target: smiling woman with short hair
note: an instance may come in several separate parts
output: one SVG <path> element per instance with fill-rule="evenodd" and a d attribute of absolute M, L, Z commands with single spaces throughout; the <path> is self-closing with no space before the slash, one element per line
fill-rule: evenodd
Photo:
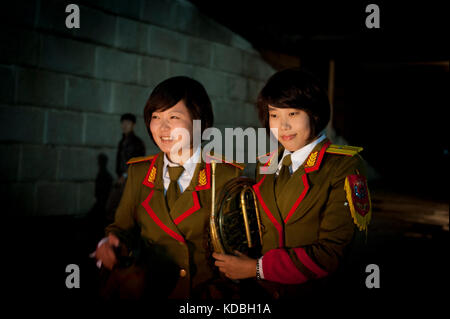
<path fill-rule="evenodd" d="M 135 237 L 141 238 L 140 254 L 143 250 L 149 261 L 142 266 L 147 276 L 133 280 L 123 274 L 119 289 L 119 297 L 141 298 L 145 296 L 178 298 L 197 297 L 211 297 L 207 288 L 208 283 L 214 276 L 214 268 L 208 261 L 209 252 L 207 230 L 211 205 L 211 165 L 207 159 L 203 159 L 200 145 L 193 145 L 193 120 L 197 119 L 202 121 L 202 132 L 213 124 L 213 113 L 210 100 L 203 86 L 194 79 L 179 76 L 167 79 L 155 87 L 147 102 L 144 111 L 145 122 L 150 136 L 159 148 L 161 152 L 150 156 L 134 158 L 129 161 L 128 177 L 123 196 L 115 215 L 115 221 L 105 229 L 108 236 L 97 248 L 96 255 L 106 268 L 111 269 L 117 265 L 117 257 L 114 253 L 118 246 L 123 246 L 128 253 L 136 250 Z M 219 192 L 224 184 L 229 180 L 240 175 L 243 167 L 235 163 L 227 161 L 216 154 L 216 191 Z M 134 276 L 142 270 L 129 268 L 128 272 Z M 189 136 L 180 136 L 179 131 L 186 132 Z"/>
<path fill-rule="evenodd" d="M 330 108 L 327 96 L 316 78 L 299 68 L 292 68 L 278 72 L 270 78 L 258 96 L 257 107 L 261 123 L 278 138 L 280 148 L 267 155 L 269 159 L 265 164 L 258 163 L 256 181 L 254 187 L 264 228 L 262 239 L 262 257 L 256 260 L 240 254 L 233 256 L 221 254 L 212 254 L 216 259 L 215 263 L 226 276 L 232 279 L 259 278 L 261 284 L 274 297 L 292 297 L 309 292 L 328 279 L 341 265 L 347 250 L 358 230 L 366 231 L 371 215 L 371 207 L 362 158 L 358 154 L 362 149 L 357 147 L 333 145 L 325 134 L 325 129 L 330 117 Z M 271 163 L 278 163 L 275 173 L 267 170 Z"/>

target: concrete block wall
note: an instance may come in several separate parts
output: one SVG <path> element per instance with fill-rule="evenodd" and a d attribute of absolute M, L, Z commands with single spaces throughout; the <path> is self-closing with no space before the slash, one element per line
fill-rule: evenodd
<path fill-rule="evenodd" d="M 251 46 L 247 41 L 204 15 L 187 0 L 137 0 L 131 1 L 109 0 L 76 1 L 48 0 L 18 0 L 3 6 L 0 18 L 0 133 L 2 214 L 23 216 L 36 215 L 70 215 L 86 213 L 94 202 L 94 183 L 97 172 L 97 157 L 101 152 L 108 156 L 108 171 L 114 176 L 115 160 L 117 144 L 121 137 L 119 122 L 121 113 L 131 112 L 137 115 L 136 133 L 146 142 L 147 155 L 157 151 L 147 134 L 143 120 L 143 110 L 145 102 L 155 85 L 170 76 L 185 75 L 199 80 L 206 88 L 212 100 L 215 114 L 215 126 L 223 131 L 225 127 L 259 127 L 253 104 L 259 89 L 274 71 Z M 76 3 L 80 6 L 81 29 L 66 29 L 66 5 Z"/>

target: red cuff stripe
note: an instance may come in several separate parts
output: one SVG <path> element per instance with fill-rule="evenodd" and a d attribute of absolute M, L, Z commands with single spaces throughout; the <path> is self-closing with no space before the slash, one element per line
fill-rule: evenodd
<path fill-rule="evenodd" d="M 294 248 L 295 251 L 297 255 L 300 260 L 307 268 L 318 276 L 318 278 L 321 278 L 328 275 L 328 273 L 322 269 L 311 259 L 303 248 Z"/>
<path fill-rule="evenodd" d="M 273 249 L 264 254 L 262 263 L 263 269 L 264 279 L 285 284 L 300 284 L 305 282 L 308 280 L 306 276 L 296 267 L 286 251 L 282 249 Z"/>

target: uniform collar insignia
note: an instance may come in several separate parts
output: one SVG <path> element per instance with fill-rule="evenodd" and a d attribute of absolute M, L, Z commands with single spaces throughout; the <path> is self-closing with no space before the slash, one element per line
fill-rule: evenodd
<path fill-rule="evenodd" d="M 153 166 L 147 180 L 150 183 L 154 183 L 154 181 L 156 177 L 156 168 L 157 167 Z"/>
<path fill-rule="evenodd" d="M 313 151 L 315 152 L 311 152 L 308 158 L 307 157 L 305 168 L 312 167 L 315 165 L 317 159 L 318 151 Z"/>
<path fill-rule="evenodd" d="M 198 181 L 198 185 L 199 187 L 204 186 L 207 184 L 206 169 L 202 169 L 199 173 Z"/>
<path fill-rule="evenodd" d="M 198 175 L 198 182 L 196 188 L 195 186 L 195 190 L 205 190 L 210 188 L 211 186 L 211 165 L 210 163 L 206 163 L 204 168 L 201 168 Z"/>
<path fill-rule="evenodd" d="M 149 169 L 143 182 L 141 183 L 149 187 L 153 188 L 157 173 L 157 168 L 155 164 L 156 163 L 156 159 L 159 158 L 159 153 L 152 158 Z"/>
<path fill-rule="evenodd" d="M 326 150 L 332 142 L 328 139 L 325 139 L 325 140 L 317 145 L 315 149 L 311 152 L 306 161 L 305 168 L 305 172 L 308 173 L 315 171 L 319 169 L 323 159 Z"/>

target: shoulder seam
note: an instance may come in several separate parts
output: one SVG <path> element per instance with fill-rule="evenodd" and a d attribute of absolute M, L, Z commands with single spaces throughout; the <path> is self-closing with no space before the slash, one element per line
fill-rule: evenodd
<path fill-rule="evenodd" d="M 151 155 L 149 156 L 134 157 L 132 158 L 126 163 L 129 164 L 133 164 L 146 161 L 153 159 L 156 155 Z"/>

